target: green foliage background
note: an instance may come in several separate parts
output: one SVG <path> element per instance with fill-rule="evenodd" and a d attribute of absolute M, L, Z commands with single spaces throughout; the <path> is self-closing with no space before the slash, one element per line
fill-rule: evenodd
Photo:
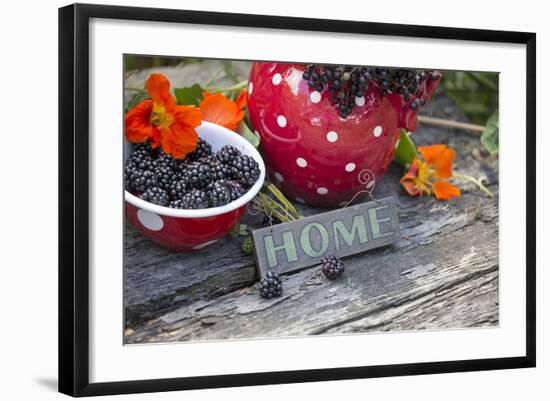
<path fill-rule="evenodd" d="M 460 107 L 471 122 L 486 126 L 486 131 L 482 134 L 481 143 L 492 155 L 498 153 L 499 121 L 498 117 L 499 99 L 499 74 L 486 72 L 452 71 L 443 71 L 443 76 L 440 88 L 443 93 L 453 99 L 456 104 Z M 125 59 L 125 72 L 147 68 L 166 66 L 175 66 L 201 62 L 203 60 L 173 57 L 143 56 L 127 55 Z M 180 89 L 179 97 L 188 99 L 179 103 L 195 103 L 197 95 L 192 87 Z M 226 61 L 219 61 L 223 65 L 226 74 L 230 77 L 232 72 L 231 63 Z M 139 101 L 140 94 L 136 94 L 132 100 Z M 234 82 L 238 81 L 237 77 L 232 77 Z"/>
<path fill-rule="evenodd" d="M 451 71 L 444 71 L 441 86 L 445 94 L 454 100 L 457 105 L 461 108 L 469 119 L 476 124 L 485 125 L 486 128 L 481 137 L 481 142 L 486 149 L 492 154 L 498 153 L 499 123 L 498 115 L 499 103 L 499 73 Z"/>

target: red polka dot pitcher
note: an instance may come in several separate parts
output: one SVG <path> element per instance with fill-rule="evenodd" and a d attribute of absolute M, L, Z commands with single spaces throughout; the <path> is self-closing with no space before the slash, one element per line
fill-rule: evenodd
<path fill-rule="evenodd" d="M 360 96 L 355 97 L 352 111 L 343 119 L 331 102 L 331 96 L 327 87 L 320 91 L 310 87 L 303 77 L 306 66 L 295 64 L 271 63 L 255 63 L 251 69 L 248 88 L 249 94 L 248 106 L 251 125 L 261 139 L 261 149 L 268 168 L 269 178 L 290 198 L 315 206 L 332 207 L 343 206 L 359 193 L 358 199 L 368 191 L 372 191 L 388 169 L 399 140 L 401 127 L 411 132 L 416 129 L 418 108 L 413 110 L 401 95 L 396 94 L 382 95 L 382 88 L 373 83 Z M 429 77 L 419 87 L 419 100 L 423 103 L 429 99 L 440 81 Z"/>

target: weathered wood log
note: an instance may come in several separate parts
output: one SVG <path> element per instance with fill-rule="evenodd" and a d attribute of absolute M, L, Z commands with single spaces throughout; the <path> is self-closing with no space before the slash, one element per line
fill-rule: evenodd
<path fill-rule="evenodd" d="M 261 299 L 253 285 L 210 300 L 200 300 L 183 306 L 126 333 L 128 343 L 149 342 L 243 338 L 259 336 L 264 337 L 361 331 L 431 328 L 451 328 L 489 325 L 498 322 L 498 227 L 494 206 L 454 214 L 447 224 L 421 228 L 417 226 L 405 228 L 406 238 L 400 243 L 382 250 L 346 259 L 346 274 L 340 281 L 329 282 L 315 269 L 308 269 L 284 278 L 284 292 L 281 298 L 269 300 Z M 431 212 L 436 216 L 445 214 L 440 210 Z"/>

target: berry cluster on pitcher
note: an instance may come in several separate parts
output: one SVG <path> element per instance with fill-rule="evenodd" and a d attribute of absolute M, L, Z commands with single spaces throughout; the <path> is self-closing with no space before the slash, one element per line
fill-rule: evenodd
<path fill-rule="evenodd" d="M 322 92 L 327 86 L 331 102 L 344 120 L 352 111 L 356 104 L 356 98 L 362 98 L 370 85 L 377 85 L 381 90 L 383 96 L 395 93 L 402 96 L 404 100 L 413 111 L 426 103 L 419 90 L 421 84 L 429 78 L 437 81 L 441 76 L 440 72 L 423 70 L 388 68 L 368 67 L 321 65 L 307 65 L 302 77 L 307 81 L 310 89 Z"/>
<path fill-rule="evenodd" d="M 180 209 L 199 209 L 223 206 L 243 196 L 254 184 L 260 176 L 259 164 L 252 157 L 243 154 L 236 148 L 230 145 L 223 146 L 217 153 L 213 153 L 211 144 L 199 137 L 197 148 L 184 159 L 175 159 L 171 156 L 166 154 L 161 148 L 153 149 L 146 143 L 138 144 L 128 158 L 125 165 L 125 186 L 127 190 L 137 195 L 144 200 L 162 206 Z"/>

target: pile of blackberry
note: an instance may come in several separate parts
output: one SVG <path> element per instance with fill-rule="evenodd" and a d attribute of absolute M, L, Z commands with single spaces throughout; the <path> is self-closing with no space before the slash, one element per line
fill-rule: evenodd
<path fill-rule="evenodd" d="M 350 66 L 320 65 L 307 65 L 302 78 L 307 81 L 310 89 L 321 92 L 327 87 L 332 103 L 342 118 L 347 118 L 355 106 L 355 97 L 362 97 L 371 85 L 377 85 L 380 89 L 383 96 L 393 93 L 401 95 L 413 111 L 424 104 L 424 100 L 420 98 L 419 88 L 422 83 L 428 79 L 437 80 L 442 76 L 439 72 L 425 70 Z"/>
<path fill-rule="evenodd" d="M 243 154 L 235 147 L 226 144 L 217 153 L 213 153 L 211 144 L 200 138 L 195 151 L 182 160 L 176 160 L 159 149 L 152 149 L 148 143 L 138 144 L 125 162 L 125 189 L 149 202 L 163 206 L 181 209 L 198 209 L 222 206 L 243 196 L 258 179 L 260 175 L 259 165 L 252 157 Z"/>

